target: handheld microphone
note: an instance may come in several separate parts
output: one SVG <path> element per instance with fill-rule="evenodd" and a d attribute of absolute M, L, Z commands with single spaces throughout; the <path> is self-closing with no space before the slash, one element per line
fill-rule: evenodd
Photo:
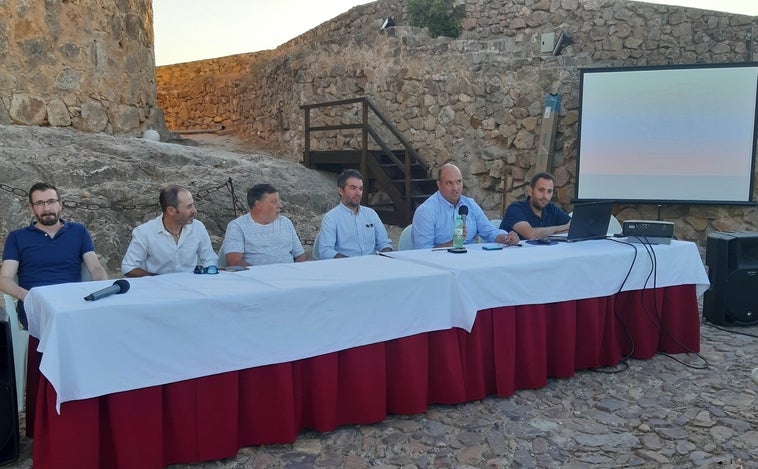
<path fill-rule="evenodd" d="M 125 293 L 129 290 L 130 286 L 129 281 L 122 279 L 120 279 L 115 281 L 113 285 L 94 292 L 84 297 L 84 300 L 89 301 L 93 301 L 97 300 L 116 294 L 121 294 Z"/>
<path fill-rule="evenodd" d="M 465 226 L 466 223 L 466 216 L 468 215 L 469 211 L 468 207 L 465 205 L 461 205 L 459 208 L 458 213 L 461 217 L 462 221 Z"/>

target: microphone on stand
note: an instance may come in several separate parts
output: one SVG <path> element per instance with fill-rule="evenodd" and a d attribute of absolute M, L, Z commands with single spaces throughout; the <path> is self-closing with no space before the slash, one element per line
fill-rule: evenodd
<path fill-rule="evenodd" d="M 456 225 L 454 229 L 453 246 L 452 248 L 448 249 L 448 252 L 455 253 L 466 253 L 467 249 L 463 247 L 463 243 L 465 243 L 465 237 L 466 217 L 469 211 L 468 207 L 465 205 L 461 205 L 458 210 L 458 216 L 460 217 L 461 225 L 462 226 L 458 227 L 456 219 Z M 456 238 L 460 236 L 457 240 Z"/>
<path fill-rule="evenodd" d="M 130 286 L 129 281 L 122 279 L 120 279 L 115 281 L 113 285 L 94 292 L 84 297 L 84 301 L 93 301 L 97 300 L 116 294 L 121 294 L 125 293 L 129 290 Z"/>
<path fill-rule="evenodd" d="M 462 221 L 465 226 L 466 223 L 466 218 L 469 212 L 469 210 L 467 206 L 462 204 L 459 208 L 458 213 L 461 217 Z"/>

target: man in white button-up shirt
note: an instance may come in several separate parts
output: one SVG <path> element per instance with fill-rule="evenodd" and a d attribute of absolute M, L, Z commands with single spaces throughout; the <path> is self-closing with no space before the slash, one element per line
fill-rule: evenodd
<path fill-rule="evenodd" d="M 162 214 L 155 218 L 135 228 L 132 233 L 132 239 L 122 263 L 122 273 L 129 278 L 178 272 L 191 272 L 199 265 L 206 267 L 210 265 L 217 265 L 218 259 L 213 249 L 209 235 L 204 225 L 194 218 L 197 212 L 192 196 L 188 190 L 176 185 L 169 185 L 161 190 L 159 198 Z"/>

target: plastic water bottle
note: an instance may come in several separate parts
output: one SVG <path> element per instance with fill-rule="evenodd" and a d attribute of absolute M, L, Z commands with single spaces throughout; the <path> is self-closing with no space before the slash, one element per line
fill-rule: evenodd
<path fill-rule="evenodd" d="M 453 249 L 459 249 L 463 248 L 464 242 L 464 226 L 462 218 L 460 215 L 456 215 L 454 228 L 453 239 Z"/>

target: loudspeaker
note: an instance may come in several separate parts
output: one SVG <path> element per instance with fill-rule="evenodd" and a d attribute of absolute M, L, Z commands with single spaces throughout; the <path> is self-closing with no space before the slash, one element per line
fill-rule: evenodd
<path fill-rule="evenodd" d="M 13 357 L 13 347 L 9 319 L 7 314 L 3 308 L 0 312 L 0 465 L 12 462 L 19 458 L 19 441 L 18 411 L 16 391 L 15 372 Z"/>
<path fill-rule="evenodd" d="M 744 232 L 714 232 L 708 235 L 706 247 L 706 263 L 711 286 L 704 294 L 703 315 L 710 322 L 721 325 L 734 326 L 758 324 L 758 252 L 758 233 Z"/>

